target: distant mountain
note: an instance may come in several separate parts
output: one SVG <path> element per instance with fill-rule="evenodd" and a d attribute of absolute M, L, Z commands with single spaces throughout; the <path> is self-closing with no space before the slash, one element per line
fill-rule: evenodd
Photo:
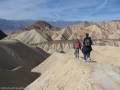
<path fill-rule="evenodd" d="M 79 39 L 83 39 L 85 35 L 85 33 L 89 33 L 93 40 L 94 39 L 120 39 L 120 20 L 113 20 L 111 21 L 95 22 L 86 21 L 70 23 L 67 23 L 68 26 L 64 28 L 60 28 L 56 27 L 56 25 L 51 24 L 45 21 L 37 21 L 30 25 L 24 28 L 10 34 L 6 39 L 15 39 L 20 40 L 26 43 L 34 44 L 35 43 L 39 43 L 46 41 L 51 41 L 47 39 L 50 38 L 52 39 L 50 40 L 72 40 L 77 38 Z M 110 45 L 114 44 L 114 42 L 112 41 L 108 42 L 105 43 L 103 41 L 102 44 L 103 45 L 107 43 Z M 116 43 L 116 46 L 120 45 L 119 43 Z M 58 24 L 57 25 L 60 23 L 55 22 L 54 24 Z M 69 24 L 71 25 L 68 25 Z"/>
<path fill-rule="evenodd" d="M 24 28 L 28 30 L 35 29 L 37 29 L 42 31 L 47 30 L 49 30 L 55 27 L 48 23 L 49 22 L 39 20 L 40 21 L 37 21 L 30 25 Z"/>
<path fill-rule="evenodd" d="M 81 23 L 81 21 L 48 21 L 51 25 L 59 27 L 64 27 L 75 24 Z"/>
<path fill-rule="evenodd" d="M 0 19 L 0 29 L 4 31 L 5 32 L 17 31 L 15 30 L 20 29 L 21 29 L 31 25 L 35 22 L 39 20 L 12 20 Z M 71 25 L 80 23 L 82 21 L 48 21 L 48 24 L 49 22 L 52 26 L 59 27 L 65 27 Z"/>
<path fill-rule="evenodd" d="M 31 24 L 35 21 L 31 20 L 10 20 L 0 19 L 0 29 L 4 31 L 5 32 L 16 31 L 17 29 L 22 28 Z"/>
<path fill-rule="evenodd" d="M 52 37 L 51 37 L 54 32 L 59 30 L 59 28 L 53 26 L 47 22 L 45 21 L 39 21 L 41 20 L 37 21 L 30 25 L 25 27 L 25 28 L 22 29 L 14 32 L 10 34 L 9 35 L 9 36 L 4 39 L 8 39 L 6 40 L 11 39 L 15 39 L 27 44 L 41 43 L 42 42 L 51 41 L 52 39 Z"/>

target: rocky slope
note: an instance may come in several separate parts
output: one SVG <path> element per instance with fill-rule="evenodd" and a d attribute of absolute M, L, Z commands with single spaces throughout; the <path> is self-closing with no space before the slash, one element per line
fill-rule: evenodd
<path fill-rule="evenodd" d="M 6 39 L 14 39 L 19 40 L 24 43 L 30 44 L 39 43 L 43 42 L 50 41 L 54 38 L 55 34 L 57 34 L 57 30 L 59 30 L 59 28 L 54 27 L 46 22 L 44 21 L 38 21 L 33 24 L 27 27 L 22 30 L 20 30 L 16 32 L 11 33 Z"/>
<path fill-rule="evenodd" d="M 69 40 L 72 34 L 72 30 L 68 27 L 66 28 L 61 29 L 61 31 L 58 36 L 58 37 L 55 38 L 55 40 Z"/>
<path fill-rule="evenodd" d="M 85 36 L 83 35 L 87 32 L 91 34 L 90 35 L 93 37 L 91 38 L 100 39 L 119 39 L 120 38 L 119 33 L 120 35 L 120 21 L 110 21 L 106 22 L 88 22 L 75 25 L 70 26 L 70 27 L 73 31 L 73 33 L 77 35 L 79 38 Z"/>
<path fill-rule="evenodd" d="M 24 31 L 18 34 L 19 33 L 15 34 L 11 35 L 13 36 L 9 36 L 5 39 L 15 39 L 27 44 L 41 43 L 42 42 L 51 41 L 52 40 L 50 36 L 45 33 L 42 32 L 38 30 L 32 29 L 29 31 Z"/>
<path fill-rule="evenodd" d="M 20 42 L 14 40 L 4 41 L 6 40 L 2 41 L 4 40 L 0 41 L 0 90 L 4 90 L 4 89 L 8 90 L 11 89 L 13 90 L 18 89 L 22 90 L 28 85 L 36 79 L 42 74 L 40 73 L 32 73 L 31 70 L 32 69 L 36 66 L 43 62 L 48 56 L 49 58 L 49 54 L 47 53 L 43 50 L 39 48 L 36 48 L 28 46 Z"/>
<path fill-rule="evenodd" d="M 100 39 L 102 40 L 98 42 L 100 42 L 103 43 L 98 45 L 105 45 L 105 44 L 109 45 L 113 45 L 120 46 L 120 45 L 119 41 L 114 42 L 112 41 L 114 40 L 105 41 L 103 40 L 110 39 L 117 39 L 119 40 L 120 38 L 120 21 L 117 21 L 113 20 L 115 21 L 98 22 L 80 22 L 80 24 L 71 25 L 66 27 L 67 28 L 60 29 L 55 27 L 44 21 L 39 21 L 28 27 L 22 31 L 13 33 L 13 34 L 8 37 L 8 39 L 17 39 L 22 41 L 22 42 L 30 44 L 45 42 L 53 40 L 72 40 L 77 38 L 82 40 L 84 38 L 85 34 L 85 33 L 89 33 L 93 40 L 94 39 Z M 27 38 L 28 37 L 30 38 Z"/>
<path fill-rule="evenodd" d="M 37 65 L 41 63 L 39 62 L 41 62 L 47 58 L 47 56 L 49 56 L 46 52 L 41 49 L 33 48 L 26 45 L 20 42 L 13 40 L 3 40 L 1 41 L 0 42 L 0 60 L 1 58 L 0 63 L 0 69 L 11 70 L 20 66 L 20 67 L 29 68 L 29 69 L 32 68 Z"/>
<path fill-rule="evenodd" d="M 7 38 L 7 34 L 5 33 L 1 30 L 0 31 L 0 40 L 5 38 L 6 36 Z"/>
<path fill-rule="evenodd" d="M 89 33 L 93 40 L 94 39 L 94 40 L 97 39 L 97 40 L 101 39 L 100 43 L 102 41 L 103 44 L 111 45 L 111 44 L 114 44 L 115 41 L 116 41 L 116 43 L 117 45 L 116 46 L 120 46 L 119 39 L 120 39 L 120 21 L 106 21 L 106 22 L 81 22 L 80 24 L 71 25 L 71 26 L 69 26 L 69 29 L 67 27 L 62 30 L 65 30 L 66 31 L 65 34 L 62 33 L 60 33 L 59 37 L 57 38 L 58 40 L 62 40 L 62 38 L 65 38 L 66 40 L 72 40 L 78 38 L 78 39 L 82 39 L 83 40 L 84 37 L 85 37 L 85 33 Z M 108 40 L 108 41 L 104 41 L 104 40 Z M 68 35 L 70 38 L 68 38 Z M 113 40 L 116 40 L 113 42 Z M 72 33 L 70 34 L 70 32 Z M 112 39 L 114 39 L 112 40 Z"/>
<path fill-rule="evenodd" d="M 35 22 L 31 25 L 26 27 L 25 29 L 28 30 L 35 29 L 43 31 L 46 31 L 60 29 L 57 27 L 53 26 L 47 22 L 45 21 L 37 21 Z"/>
<path fill-rule="evenodd" d="M 120 58 L 119 54 L 116 53 L 120 51 L 120 48 L 107 46 L 106 47 L 94 46 L 93 49 L 92 55 L 91 57 L 93 61 L 92 61 L 89 63 L 84 62 L 82 57 L 83 57 L 82 53 L 80 53 L 80 60 L 74 59 L 73 52 L 74 54 L 73 50 L 69 49 L 70 50 L 66 49 L 65 53 L 59 54 L 61 53 L 55 53 L 52 55 L 44 62 L 32 70 L 32 72 L 41 72 L 42 75 L 31 84 L 24 89 L 27 90 L 67 90 L 119 90 L 120 86 L 120 76 L 119 78 L 120 72 L 119 65 L 120 67 Z M 114 58 L 113 56 L 114 54 Z M 109 52 L 111 53 L 108 53 Z"/>
<path fill-rule="evenodd" d="M 0 50 L 1 48 L 0 55 L 0 88 L 1 90 L 1 86 L 10 87 L 21 87 L 21 86 L 27 90 L 119 90 L 120 86 L 120 68 L 119 70 L 120 62 L 120 54 L 119 56 L 120 49 L 119 47 L 103 46 L 93 46 L 93 50 L 91 56 L 92 61 L 88 63 L 84 62 L 82 53 L 80 53 L 80 59 L 78 60 L 77 61 L 74 57 L 74 51 L 72 46 L 72 42 L 66 41 L 68 40 L 77 39 L 75 38 L 83 39 L 85 32 L 89 32 L 93 39 L 102 39 L 103 44 L 108 43 L 108 45 L 114 45 L 119 46 L 120 42 L 118 41 L 116 45 L 113 41 L 115 40 L 109 42 L 104 42 L 104 39 L 117 39 L 120 37 L 119 34 L 119 21 L 114 21 L 110 22 L 103 22 L 99 23 L 89 22 L 84 22 L 80 24 L 73 25 L 63 29 L 61 31 L 51 30 L 52 26 L 44 24 L 37 25 L 29 28 L 29 29 L 24 30 L 17 33 L 13 33 L 12 35 L 7 37 L 7 41 L 0 41 Z M 42 43 L 38 45 L 35 48 L 28 46 L 29 44 L 35 46 L 33 45 L 37 43 Z M 45 49 L 47 52 L 49 51 L 53 53 L 49 58 L 46 58 L 50 55 L 43 50 L 41 49 Z M 63 49 L 64 47 L 64 52 L 54 52 Z M 51 40 L 62 40 L 60 41 L 53 41 Z M 12 39 L 17 39 L 15 40 L 10 40 Z M 52 41 L 53 43 L 49 42 Z M 110 29 L 108 28 L 111 27 Z"/>

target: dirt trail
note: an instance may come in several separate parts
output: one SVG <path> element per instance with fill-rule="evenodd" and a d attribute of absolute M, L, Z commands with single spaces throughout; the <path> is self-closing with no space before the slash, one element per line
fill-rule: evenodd
<path fill-rule="evenodd" d="M 97 65 L 96 66 L 95 68 L 96 68 L 94 73 L 93 74 L 93 79 L 94 77 L 97 82 L 97 85 L 98 83 L 100 87 L 101 85 L 102 89 L 103 90 L 120 90 L 120 72 L 119 68 L 116 67 L 111 65 L 102 65 L 102 66 L 101 68 L 101 64 Z"/>
<path fill-rule="evenodd" d="M 32 70 L 34 72 L 38 72 L 42 74 L 40 77 L 27 87 L 26 86 L 25 90 L 119 90 L 120 86 L 120 76 L 119 78 L 120 71 L 118 67 L 113 65 L 109 64 L 107 64 L 107 60 L 105 63 L 102 63 L 103 60 L 99 57 L 101 57 L 106 59 L 108 57 L 109 59 L 109 55 L 101 56 L 102 54 L 94 52 L 92 53 L 97 55 L 92 55 L 92 57 L 96 62 L 87 63 L 82 60 L 84 59 L 80 58 L 79 60 L 74 59 L 73 54 L 73 50 L 68 50 L 65 54 L 55 53 L 41 64 Z M 118 58 L 114 56 L 112 59 L 116 58 Z M 80 54 L 81 56 L 79 57 L 82 57 L 82 54 Z M 99 62 L 100 60 L 102 61 L 100 62 Z M 97 59 L 98 56 L 98 60 Z"/>

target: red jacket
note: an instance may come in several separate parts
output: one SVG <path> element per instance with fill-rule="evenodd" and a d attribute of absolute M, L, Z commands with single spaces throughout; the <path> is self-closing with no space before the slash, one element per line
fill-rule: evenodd
<path fill-rule="evenodd" d="M 73 44 L 73 48 L 81 48 L 81 43 L 78 41 Z"/>

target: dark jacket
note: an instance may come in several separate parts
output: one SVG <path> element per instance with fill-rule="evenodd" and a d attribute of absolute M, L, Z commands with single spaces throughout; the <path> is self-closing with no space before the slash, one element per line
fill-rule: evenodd
<path fill-rule="evenodd" d="M 91 37 L 86 37 L 85 39 L 84 37 L 83 44 L 82 52 L 85 53 L 93 51 L 92 50 L 92 46 L 91 46 L 93 43 Z M 90 40 L 90 45 L 88 46 L 85 45 L 85 40 L 88 39 Z"/>
<path fill-rule="evenodd" d="M 91 37 L 88 37 L 84 38 L 83 42 L 83 46 L 85 46 L 86 48 L 85 41 L 87 39 L 89 39 L 90 43 L 91 44 L 87 47 L 91 47 L 91 46 L 93 43 Z"/>

